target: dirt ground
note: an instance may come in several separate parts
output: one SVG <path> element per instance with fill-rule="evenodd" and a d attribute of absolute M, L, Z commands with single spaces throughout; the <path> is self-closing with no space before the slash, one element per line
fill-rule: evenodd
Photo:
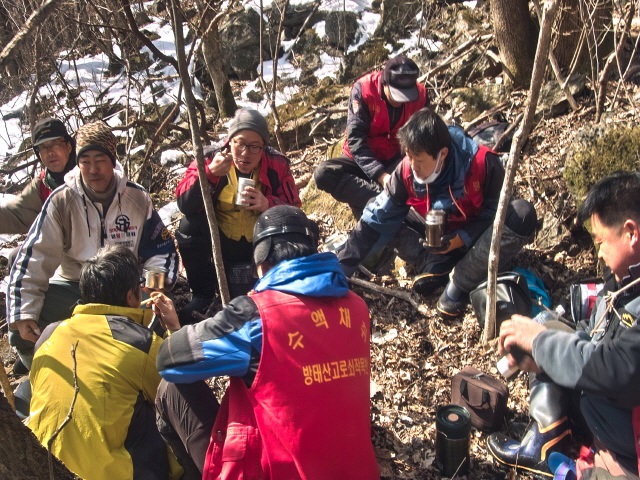
<path fill-rule="evenodd" d="M 435 467 L 435 414 L 438 407 L 450 403 L 451 377 L 467 365 L 499 377 L 495 366 L 498 356 L 495 342 L 481 343 L 481 331 L 470 307 L 461 320 L 446 322 L 441 320 L 434 309 L 440 290 L 425 298 L 413 298 L 427 307 L 424 315 L 403 300 L 358 287 L 353 287 L 369 304 L 372 319 L 371 378 L 372 435 L 383 479 L 434 479 L 442 477 Z M 533 202 L 541 222 L 535 241 L 516 257 L 515 264 L 528 268 L 542 278 L 555 304 L 566 304 L 570 284 L 597 275 L 597 264 L 588 232 L 575 225 L 575 200 L 568 194 L 562 175 L 565 150 L 578 127 L 592 122 L 594 109 L 587 98 L 579 112 L 539 121 L 526 146 L 516 179 L 515 194 Z M 490 479 L 515 478 L 514 474 L 493 462 L 485 446 L 487 434 L 472 430 L 470 445 L 471 467 L 466 479 Z M 507 382 L 509 390 L 508 413 L 501 431 L 506 432 L 513 421 L 527 424 L 527 376 L 519 374 Z M 404 266 L 391 259 L 373 277 L 364 279 L 394 289 L 409 290 L 410 276 Z M 296 179 L 308 179 L 318 162 L 324 159 L 325 147 L 313 147 L 304 157 L 302 151 L 291 158 Z M 338 231 L 335 210 L 307 212 L 320 223 L 324 238 Z M 0 340 L 0 355 L 7 370 L 11 371 L 14 359 L 3 334 Z M 188 289 L 183 282 L 174 293 L 178 307 L 187 301 Z M 628 118 L 628 111 L 622 110 L 617 114 L 620 119 Z M 6 275 L 6 264 L 0 264 L 0 276 Z M 14 386 L 21 379 L 11 375 Z M 4 294 L 0 306 L 4 312 Z M 517 473 L 520 478 L 532 478 Z"/>

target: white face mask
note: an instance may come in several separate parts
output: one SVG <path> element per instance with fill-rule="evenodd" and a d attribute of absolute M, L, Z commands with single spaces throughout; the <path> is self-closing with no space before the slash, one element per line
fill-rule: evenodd
<path fill-rule="evenodd" d="M 444 155 L 440 154 L 437 160 L 435 170 L 425 179 L 421 179 L 413 172 L 414 176 L 414 180 L 419 184 L 423 185 L 424 184 L 431 184 L 440 176 L 442 166 L 442 162 Z"/>

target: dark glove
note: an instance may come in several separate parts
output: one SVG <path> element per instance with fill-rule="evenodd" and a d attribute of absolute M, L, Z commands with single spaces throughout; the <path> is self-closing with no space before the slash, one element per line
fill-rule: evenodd
<path fill-rule="evenodd" d="M 441 238 L 441 246 L 437 247 L 433 247 L 428 245 L 425 239 L 421 239 L 421 245 L 423 249 L 429 253 L 436 253 L 445 251 L 449 248 L 451 240 L 458 234 L 453 232 L 443 235 Z"/>

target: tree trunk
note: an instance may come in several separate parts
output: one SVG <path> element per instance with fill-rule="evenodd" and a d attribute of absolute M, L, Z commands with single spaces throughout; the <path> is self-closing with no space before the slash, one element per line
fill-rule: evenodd
<path fill-rule="evenodd" d="M 613 48 L 611 29 L 613 5 L 612 0 L 597 0 L 593 2 L 586 2 L 582 0 L 564 0 L 556 24 L 557 33 L 552 48 L 563 73 L 568 74 L 570 70 L 577 73 L 592 74 L 596 79 L 603 66 L 603 60 L 610 54 Z M 572 64 L 575 64 L 575 68 L 571 69 Z"/>
<path fill-rule="evenodd" d="M 48 457 L 49 453 L 39 442 L 30 430 L 19 419 L 8 403 L 4 395 L 0 395 L 0 447 L 0 478 L 18 480 L 45 479 L 49 478 Z M 53 477 L 57 480 L 67 480 L 78 479 L 61 462 L 54 457 L 53 468 Z"/>
<path fill-rule="evenodd" d="M 219 113 L 221 117 L 232 117 L 238 107 L 235 100 L 228 77 L 224 70 L 224 63 L 220 43 L 220 39 L 218 25 L 219 20 L 215 18 L 215 11 L 206 4 L 198 6 L 201 10 L 202 19 L 201 24 L 206 28 L 202 40 L 202 51 L 207 70 L 213 83 L 217 101 Z"/>
<path fill-rule="evenodd" d="M 490 11 L 496 39 L 503 64 L 509 71 L 515 87 L 529 87 L 537 43 L 537 29 L 532 19 L 529 11 L 528 0 L 490 0 Z"/>

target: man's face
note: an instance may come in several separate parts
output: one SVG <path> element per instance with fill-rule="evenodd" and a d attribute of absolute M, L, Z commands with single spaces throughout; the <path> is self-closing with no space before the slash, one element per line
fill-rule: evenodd
<path fill-rule="evenodd" d="M 244 174 L 249 174 L 257 167 L 262 157 L 262 153 L 264 146 L 264 141 L 258 133 L 252 130 L 241 130 L 232 138 L 231 143 L 232 156 L 234 164 L 239 171 Z"/>
<path fill-rule="evenodd" d="M 110 157 L 106 154 L 97 150 L 89 150 L 84 152 L 78 159 L 78 163 L 84 184 L 91 188 L 94 192 L 103 193 L 107 190 L 114 175 L 114 167 Z"/>
<path fill-rule="evenodd" d="M 47 169 L 55 173 L 60 173 L 64 170 L 69 158 L 72 148 L 71 143 L 66 140 L 62 137 L 45 142 L 36 147 L 38 151 L 41 160 Z"/>
<path fill-rule="evenodd" d="M 406 154 L 409 158 L 414 175 L 416 177 L 420 180 L 425 181 L 438 167 L 438 171 L 442 171 L 443 162 L 438 162 L 437 158 L 425 152 L 415 153 L 407 150 Z M 438 156 L 443 156 L 443 152 L 442 149 Z"/>
<path fill-rule="evenodd" d="M 598 258 L 602 260 L 611 270 L 617 280 L 619 281 L 629 274 L 629 267 L 636 264 L 639 260 L 634 248 L 633 248 L 638 240 L 634 231 L 630 226 L 632 222 L 628 220 L 624 225 L 620 226 L 608 227 L 603 224 L 597 214 L 591 216 L 592 235 L 595 244 L 598 248 Z"/>

